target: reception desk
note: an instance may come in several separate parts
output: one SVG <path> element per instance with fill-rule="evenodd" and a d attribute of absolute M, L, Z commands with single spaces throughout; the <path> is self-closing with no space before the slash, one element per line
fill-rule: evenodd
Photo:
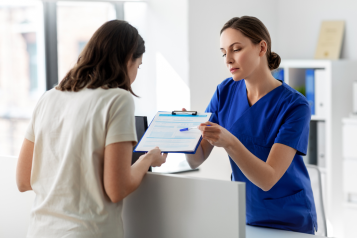
<path fill-rule="evenodd" d="M 185 238 L 194 236 L 177 236 L 186 233 L 193 234 L 197 238 L 203 238 L 216 237 L 223 238 L 227 237 L 242 238 L 301 238 L 318 237 L 299 233 L 265 228 L 245 226 L 245 183 L 192 178 L 179 176 L 148 173 L 145 177 L 143 182 L 137 190 L 124 200 L 124 211 L 125 237 L 130 238 L 134 234 L 145 234 L 134 238 L 146 237 Z M 0 168 L 0 182 L 3 192 L 0 201 L 0 237 L 25 237 L 28 228 L 30 212 L 35 196 L 33 192 L 20 193 L 17 189 L 15 175 L 17 158 L 13 157 L 0 157 L 2 164 Z M 189 201 L 182 199 L 183 194 Z M 152 234 L 159 234 L 157 237 Z"/>
<path fill-rule="evenodd" d="M 123 214 L 125 238 L 136 238 L 140 237 L 151 238 L 195 238 L 199 237 L 212 238 L 262 238 L 298 238 L 319 237 L 306 234 L 266 228 L 250 226 L 246 225 L 245 213 L 246 215 L 245 183 L 196 178 L 177 175 L 168 175 L 148 173 L 139 188 L 124 200 L 124 210 Z"/>
<path fill-rule="evenodd" d="M 295 232 L 288 231 L 275 229 L 261 227 L 257 227 L 246 225 L 246 238 L 314 238 L 325 238 L 327 237 L 306 234 Z"/>

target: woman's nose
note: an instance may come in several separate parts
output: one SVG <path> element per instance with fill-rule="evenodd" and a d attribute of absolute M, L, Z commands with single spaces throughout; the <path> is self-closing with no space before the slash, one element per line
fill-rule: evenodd
<path fill-rule="evenodd" d="M 227 64 L 231 64 L 235 61 L 234 60 L 231 56 L 232 55 L 227 53 L 226 56 L 226 64 L 229 65 Z"/>

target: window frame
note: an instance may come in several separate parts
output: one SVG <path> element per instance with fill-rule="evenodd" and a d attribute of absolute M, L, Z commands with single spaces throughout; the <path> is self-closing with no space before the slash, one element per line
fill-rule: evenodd
<path fill-rule="evenodd" d="M 42 0 L 43 4 L 44 26 L 44 32 L 45 54 L 46 91 L 51 89 L 58 84 L 58 53 L 57 30 L 57 3 L 64 0 L 58 0 L 50 1 Z M 110 1 L 96 0 L 95 2 L 107 2 L 113 4 L 115 11 L 116 15 L 116 19 L 120 20 L 124 20 L 124 5 L 125 1 Z M 84 0 L 82 0 L 75 0 L 80 2 Z"/>

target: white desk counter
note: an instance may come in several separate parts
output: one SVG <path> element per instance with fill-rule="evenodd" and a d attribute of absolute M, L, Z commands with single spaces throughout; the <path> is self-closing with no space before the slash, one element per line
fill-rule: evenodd
<path fill-rule="evenodd" d="M 319 238 L 323 238 L 323 236 L 319 236 L 306 234 L 302 233 L 288 231 L 275 229 L 266 228 L 262 227 L 258 227 L 246 225 L 246 238 L 313 238 L 311 237 Z"/>
<path fill-rule="evenodd" d="M 153 238 L 198 238 L 202 237 L 209 238 L 300 238 L 319 237 L 302 233 L 259 227 L 247 226 L 245 216 L 246 212 L 245 193 L 245 183 L 192 178 L 184 176 L 172 175 L 161 175 L 153 173 L 148 173 L 139 188 L 124 200 L 124 211 L 123 218 L 124 222 L 125 238 L 136 238 L 140 237 Z"/>

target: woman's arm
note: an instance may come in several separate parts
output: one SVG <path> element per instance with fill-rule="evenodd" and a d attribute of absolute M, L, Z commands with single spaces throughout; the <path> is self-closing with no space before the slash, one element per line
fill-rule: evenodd
<path fill-rule="evenodd" d="M 131 166 L 132 152 L 132 142 L 120 142 L 108 145 L 105 149 L 104 158 L 104 173 L 103 177 L 105 190 L 108 196 L 113 203 L 119 202 L 136 189 L 140 184 L 143 178 L 150 166 L 159 166 L 166 161 L 167 154 L 162 155 L 160 149 L 156 148 L 150 151 L 146 154 L 142 156 Z"/>
<path fill-rule="evenodd" d="M 227 147 L 225 149 L 232 159 L 237 165 L 241 170 L 246 177 L 253 183 L 264 191 L 269 191 L 280 179 L 284 174 L 290 165 L 296 153 L 296 150 L 288 146 L 282 144 L 276 143 L 273 145 L 266 162 L 261 160 L 255 156 L 238 140 Z"/>
<path fill-rule="evenodd" d="M 186 154 L 186 159 L 191 168 L 194 169 L 200 166 L 209 156 L 213 148 L 213 144 L 212 146 L 208 141 L 204 140 L 202 140 L 195 154 Z"/>
<path fill-rule="evenodd" d="M 17 186 L 20 192 L 24 192 L 32 189 L 30 182 L 33 156 L 34 144 L 34 143 L 26 139 L 25 138 L 22 146 L 18 160 L 16 172 L 16 178 Z"/>
<path fill-rule="evenodd" d="M 266 162 L 261 160 L 253 154 L 233 135 L 224 128 L 214 123 L 208 122 L 203 124 L 199 127 L 202 132 L 203 138 L 213 145 L 224 148 L 246 177 L 253 183 L 264 191 L 268 191 L 279 181 L 290 165 L 296 153 L 296 149 L 290 147 L 282 144 L 276 143 L 273 145 Z"/>

